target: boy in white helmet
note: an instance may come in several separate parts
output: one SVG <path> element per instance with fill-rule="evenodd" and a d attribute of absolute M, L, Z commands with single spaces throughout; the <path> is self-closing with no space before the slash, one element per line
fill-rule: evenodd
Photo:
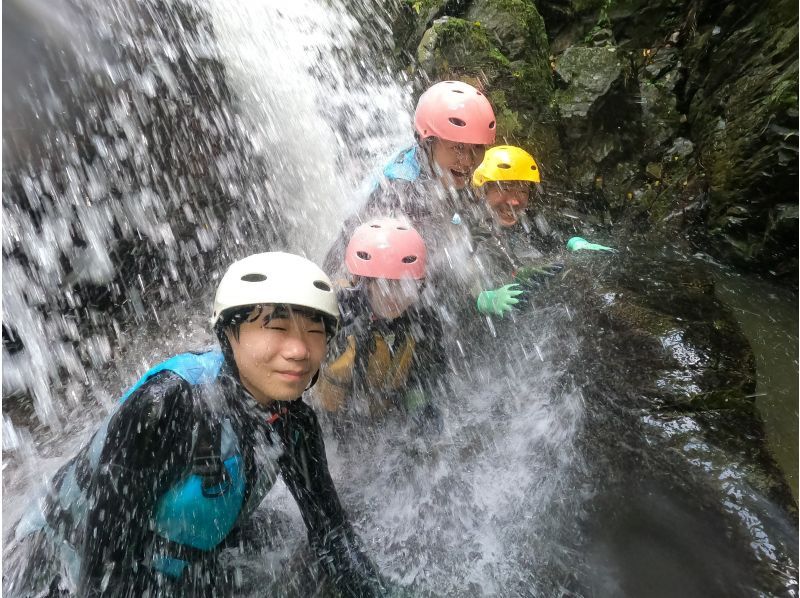
<path fill-rule="evenodd" d="M 212 323 L 222 350 L 180 354 L 150 369 L 126 394 L 87 445 L 57 473 L 43 505 L 22 519 L 16 530 L 17 541 L 28 541 L 29 563 L 6 576 L 5 590 L 12 595 L 27 594 L 42 584 L 56 596 L 63 585 L 79 596 L 210 596 L 231 594 L 218 580 L 217 550 L 234 531 L 247 522 L 280 474 L 298 504 L 321 569 L 344 596 L 372 596 L 383 592 L 380 577 L 371 561 L 365 556 L 337 496 L 328 468 L 320 428 L 314 413 L 300 396 L 316 380 L 328 340 L 336 328 L 339 311 L 331 282 L 318 266 L 299 256 L 283 253 L 262 253 L 232 263 L 217 288 Z M 49 560 L 64 579 L 48 580 L 42 563 Z"/>

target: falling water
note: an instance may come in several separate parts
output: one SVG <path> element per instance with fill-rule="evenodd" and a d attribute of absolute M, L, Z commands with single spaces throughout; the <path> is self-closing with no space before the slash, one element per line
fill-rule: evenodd
<path fill-rule="evenodd" d="M 13 555 L 9 531 L 55 469 L 83 443 L 126 386 L 150 365 L 171 354 L 211 344 L 206 311 L 221 268 L 231 259 L 262 250 L 289 249 L 320 261 L 342 217 L 362 200 L 378 167 L 396 150 L 411 142 L 411 84 L 391 63 L 391 2 L 316 0 L 157 1 L 52 7 L 39 1 L 4 3 L 4 15 L 47 42 L 30 48 L 19 42 L 20 68 L 4 71 L 18 78 L 11 101 L 4 101 L 3 362 L 4 543 Z M 588 502 L 597 490 L 591 477 L 609 465 L 595 463 L 582 382 L 573 377 L 574 365 L 585 359 L 570 308 L 560 304 L 527 313 L 494 329 L 481 324 L 473 345 L 450 346 L 451 392 L 438 398 L 445 413 L 445 429 L 437 439 L 416 438 L 403 421 L 386 420 L 364 437 L 337 440 L 324 420 L 332 473 L 346 507 L 372 556 L 393 582 L 413 588 L 414 596 L 621 594 L 598 541 L 584 554 Z M 249 554 L 224 553 L 244 595 L 308 595 L 303 523 L 286 489 L 278 485 L 261 507 L 265 544 Z M 33 124 L 8 128 L 14 119 Z"/>
<path fill-rule="evenodd" d="M 229 81 L 236 94 L 243 119 L 248 123 L 248 136 L 255 150 L 266 162 L 265 194 L 282 215 L 288 231 L 289 248 L 321 261 L 341 220 L 363 200 L 370 180 L 391 152 L 410 142 L 410 91 L 388 66 L 369 52 L 387 44 L 375 38 L 392 34 L 377 9 L 368 29 L 362 28 L 343 3 L 307 0 L 291 3 L 238 1 L 208 4 Z"/>

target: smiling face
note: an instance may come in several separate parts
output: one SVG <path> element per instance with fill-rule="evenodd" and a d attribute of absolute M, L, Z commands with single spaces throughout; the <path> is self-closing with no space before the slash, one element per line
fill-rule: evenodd
<path fill-rule="evenodd" d="M 483 160 L 486 146 L 453 142 L 438 138 L 434 138 L 432 144 L 432 158 L 439 174 L 440 181 L 447 186 L 451 186 L 459 190 L 463 189 L 469 182 L 473 172 Z"/>
<path fill-rule="evenodd" d="M 485 188 L 485 195 L 487 203 L 498 223 L 504 227 L 511 227 L 519 221 L 519 214 L 524 212 L 528 205 L 531 185 L 527 182 L 520 181 L 486 183 Z"/>
<path fill-rule="evenodd" d="M 268 305 L 263 308 L 255 308 L 249 317 L 239 326 L 238 337 L 230 330 L 225 331 L 231 346 L 242 384 L 260 404 L 266 405 L 274 401 L 290 401 L 300 397 L 318 370 L 325 355 L 327 339 L 325 326 L 322 319 L 303 311 L 294 310 L 290 307 Z"/>

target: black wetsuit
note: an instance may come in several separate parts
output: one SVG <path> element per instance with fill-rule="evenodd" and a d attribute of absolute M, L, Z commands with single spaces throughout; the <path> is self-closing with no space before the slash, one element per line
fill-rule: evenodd
<path fill-rule="evenodd" d="M 413 305 L 397 318 L 388 320 L 374 318 L 368 302 L 361 289 L 343 289 L 337 294 L 341 315 L 341 328 L 333 344 L 335 351 L 350 334 L 355 337 L 357 349 L 363 347 L 361 351 L 357 350 L 356 373 L 356 386 L 363 385 L 362 376 L 366 369 L 366 361 L 368 357 L 371 333 L 378 332 L 386 338 L 392 335 L 395 346 L 400 346 L 407 335 L 413 337 L 415 344 L 409 376 L 405 385 L 405 389 L 419 389 L 430 395 L 441 381 L 446 369 L 446 357 L 443 345 L 443 335 L 441 322 L 435 312 L 423 306 Z"/>
<path fill-rule="evenodd" d="M 383 407 L 379 410 L 394 409 L 408 412 L 425 432 L 441 429 L 441 412 L 433 399 L 446 391 L 446 375 L 447 359 L 443 343 L 443 330 L 440 320 L 434 311 L 419 305 L 412 306 L 400 316 L 392 320 L 378 319 L 374 317 L 362 288 L 345 288 L 337 294 L 341 315 L 341 328 L 331 345 L 330 370 L 324 368 L 320 390 L 325 389 L 328 378 L 353 343 L 354 355 L 346 373 L 348 381 L 345 392 L 347 402 L 364 401 L 373 406 L 379 402 Z M 369 366 L 375 355 L 376 336 L 388 347 L 389 363 Z M 372 380 L 367 373 L 371 371 L 384 372 Z M 408 396 L 415 396 L 418 403 L 411 405 L 406 401 Z M 408 372 L 398 376 L 398 367 Z M 411 357 L 403 358 L 407 348 Z M 344 409 L 353 415 L 353 409 Z M 363 412 L 375 412 L 363 408 Z"/>
<path fill-rule="evenodd" d="M 57 500 L 49 499 L 46 518 L 51 529 L 58 530 L 75 547 L 82 561 L 78 596 L 140 596 L 147 591 L 152 595 L 220 596 L 236 594 L 234 590 L 220 582 L 215 550 L 200 550 L 164 539 L 153 532 L 155 511 L 163 495 L 191 474 L 202 475 L 204 492 L 224 482 L 224 468 L 220 460 L 219 428 L 227 420 L 238 442 L 247 487 L 235 527 L 243 526 L 279 472 L 297 503 L 321 570 L 343 596 L 371 596 L 381 594 L 380 575 L 364 553 L 341 505 L 329 473 L 321 431 L 313 410 L 300 399 L 275 403 L 268 409 L 258 405 L 224 366 L 213 383 L 194 387 L 172 371 L 158 372 L 134 392 L 110 418 L 97 467 L 90 465 L 90 444 L 61 469 L 54 482 L 55 492 L 61 491 L 65 474 L 74 463 L 74 479 L 89 501 L 84 522 L 73 522 Z M 191 563 L 177 580 L 156 572 L 149 565 L 157 554 Z M 266 486 L 258 489 L 258 478 L 263 475 L 265 449 L 278 448 Z"/>

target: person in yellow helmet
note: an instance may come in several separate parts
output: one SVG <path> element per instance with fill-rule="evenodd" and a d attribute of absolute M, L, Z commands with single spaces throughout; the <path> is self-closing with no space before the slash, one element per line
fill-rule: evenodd
<path fill-rule="evenodd" d="M 532 227 L 526 214 L 534 188 L 542 180 L 538 164 L 532 155 L 523 149 L 515 146 L 503 145 L 487 149 L 484 159 L 473 174 L 472 182 L 479 198 L 484 200 L 492 215 L 493 221 L 479 243 L 475 255 L 485 270 L 502 277 L 503 283 L 513 277 L 513 282 L 496 289 L 480 291 L 477 300 L 477 308 L 482 314 L 505 316 L 522 300 L 526 289 L 551 277 L 562 268 L 559 264 L 540 265 L 544 254 L 532 243 Z M 537 223 L 538 229 L 546 228 L 546 223 Z"/>
<path fill-rule="evenodd" d="M 472 178 L 473 184 L 481 193 L 498 224 L 503 227 L 512 227 L 520 222 L 520 215 L 524 213 L 528 206 L 533 184 L 539 184 L 541 179 L 538 166 L 533 156 L 521 148 L 513 146 L 503 145 L 491 148 L 486 153 L 484 159 L 475 171 Z"/>

